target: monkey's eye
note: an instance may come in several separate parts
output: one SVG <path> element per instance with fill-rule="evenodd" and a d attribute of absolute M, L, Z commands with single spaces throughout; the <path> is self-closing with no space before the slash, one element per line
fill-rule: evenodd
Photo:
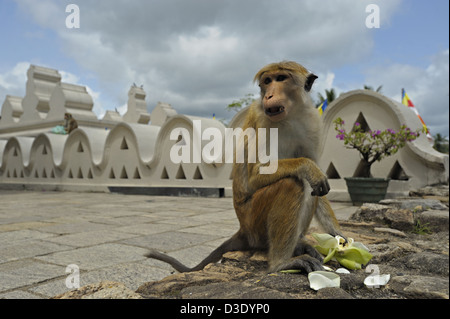
<path fill-rule="evenodd" d="M 285 75 L 278 75 L 276 79 L 276 81 L 281 82 L 287 79 L 287 76 Z"/>
<path fill-rule="evenodd" d="M 265 77 L 264 84 L 268 85 L 266 84 L 268 84 L 272 81 L 268 76 L 266 79 Z"/>

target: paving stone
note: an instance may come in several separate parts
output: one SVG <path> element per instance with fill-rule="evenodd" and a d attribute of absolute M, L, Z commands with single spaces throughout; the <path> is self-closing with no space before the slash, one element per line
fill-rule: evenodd
<path fill-rule="evenodd" d="M 1 247 L 13 246 L 21 242 L 24 242 L 32 240 L 37 240 L 47 238 L 55 235 L 51 234 L 34 230 L 24 229 L 26 230 L 18 230 L 14 231 L 0 232 L 0 239 Z"/>
<path fill-rule="evenodd" d="M 10 292 L 4 293 L 0 293 L 0 299 L 44 299 L 45 297 L 34 294 L 26 291 L 19 290 L 15 290 Z"/>
<path fill-rule="evenodd" d="M 89 231 L 97 231 L 107 229 L 112 229 L 111 225 L 102 224 L 89 222 L 85 222 L 65 223 L 41 228 L 40 231 L 47 232 L 57 234 L 70 234 Z"/>
<path fill-rule="evenodd" d="M 65 273 L 65 267 L 58 266 L 32 260 L 21 260 L 17 261 L 0 264 L 0 291 L 5 291 L 14 288 L 23 287 L 41 282 L 64 275 Z"/>
<path fill-rule="evenodd" d="M 121 241 L 121 243 L 143 247 L 150 249 L 154 249 L 167 252 L 168 251 L 172 251 L 190 247 L 199 244 L 212 240 L 217 239 L 218 236 L 199 234 L 195 234 L 180 232 L 174 231 L 176 232 L 168 232 L 143 236 L 139 238 L 134 238 Z"/>
<path fill-rule="evenodd" d="M 101 230 L 99 231 L 90 231 L 59 236 L 52 237 L 43 239 L 46 241 L 63 245 L 67 245 L 73 247 L 83 247 L 96 245 L 105 243 L 110 242 L 118 241 L 124 239 L 136 237 L 138 235 L 126 233 L 114 230 Z"/>
<path fill-rule="evenodd" d="M 0 225 L 0 232 L 7 232 L 16 230 L 31 229 L 37 229 L 37 230 L 42 227 L 51 226 L 52 224 L 51 222 L 31 221 L 27 222 L 7 223 Z"/>
<path fill-rule="evenodd" d="M 52 243 L 48 243 L 43 241 L 35 241 L 29 240 L 27 241 L 20 241 L 19 240 L 20 244 L 7 246 L 5 247 L 0 247 L 0 256 L 2 256 L 3 262 L 32 257 L 43 255 L 55 252 L 67 250 L 72 248 L 70 246 Z"/>
<path fill-rule="evenodd" d="M 107 280 L 112 280 L 125 283 L 131 290 L 148 281 L 159 280 L 174 272 L 172 266 L 158 260 L 145 258 L 144 254 L 151 248 L 166 252 L 190 266 L 195 265 L 239 229 L 239 224 L 235 215 L 231 198 L 203 198 L 113 194 L 105 193 L 46 192 L 32 191 L 12 191 L 0 190 L 0 298 L 49 298 L 68 291 L 65 282 L 68 275 L 65 268 L 71 264 L 76 264 L 80 269 L 80 285 Z M 352 205 L 343 204 L 340 209 L 344 210 Z"/>
<path fill-rule="evenodd" d="M 151 223 L 147 223 L 143 224 L 141 223 L 139 224 L 132 225 L 121 227 L 115 228 L 117 231 L 134 234 L 144 235 L 155 234 L 169 231 L 173 231 L 178 229 L 181 227 L 176 224 L 165 224 L 157 223 L 159 224 Z"/>
<path fill-rule="evenodd" d="M 36 286 L 27 288 L 27 290 L 29 293 L 45 297 L 46 298 L 50 298 L 57 295 L 67 292 L 75 288 L 68 288 L 66 285 L 66 281 L 70 273 L 64 273 L 63 277 L 46 282 Z M 84 285 L 83 280 L 83 272 L 80 275 L 80 287 Z"/>
<path fill-rule="evenodd" d="M 75 264 L 82 270 L 89 270 L 96 269 L 116 264 L 145 259 L 144 255 L 147 251 L 145 249 L 121 244 L 109 243 L 99 245 L 85 248 L 80 248 L 68 251 L 58 252 L 44 256 L 38 256 L 37 259 L 50 263 L 66 266 L 71 264 Z"/>
<path fill-rule="evenodd" d="M 232 225 L 227 225 L 216 223 L 212 224 L 198 226 L 185 228 L 180 230 L 181 232 L 185 232 L 199 234 L 206 234 L 219 236 L 224 237 L 230 237 L 235 234 L 238 230 L 239 228 Z"/>
<path fill-rule="evenodd" d="M 85 217 L 95 223 L 107 224 L 109 225 L 124 226 L 138 224 L 154 222 L 158 222 L 162 219 L 156 216 L 152 216 L 151 213 L 147 213 L 141 212 L 143 213 L 137 213 L 134 215 L 130 215 L 122 216 L 124 215 L 110 217 L 106 216 L 97 217 L 93 220 L 92 217 L 93 216 Z"/>

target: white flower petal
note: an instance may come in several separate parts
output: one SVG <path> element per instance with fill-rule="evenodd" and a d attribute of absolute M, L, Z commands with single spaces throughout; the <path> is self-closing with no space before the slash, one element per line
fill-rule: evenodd
<path fill-rule="evenodd" d="M 345 238 L 342 237 L 338 235 L 334 237 L 336 238 L 339 245 L 341 245 L 345 243 L 346 242 Z"/>
<path fill-rule="evenodd" d="M 354 239 L 352 238 L 348 238 L 347 243 L 348 247 L 349 247 L 353 245 L 354 245 Z"/>
<path fill-rule="evenodd" d="M 325 265 L 323 265 L 323 268 L 327 271 L 333 271 L 333 269 Z"/>
<path fill-rule="evenodd" d="M 337 247 L 339 242 L 338 242 L 337 238 L 334 237 L 328 234 L 319 234 L 315 233 L 311 235 L 318 241 L 319 245 L 320 246 L 324 248 L 335 248 Z"/>
<path fill-rule="evenodd" d="M 310 288 L 311 288 L 317 291 L 317 290 L 328 287 L 339 287 L 340 285 L 340 276 L 332 272 L 322 271 L 316 271 L 314 272 L 310 272 L 308 275 L 308 279 L 310 283 Z"/>
<path fill-rule="evenodd" d="M 339 273 L 346 274 L 350 274 L 350 271 L 344 268 L 339 268 L 334 272 Z"/>

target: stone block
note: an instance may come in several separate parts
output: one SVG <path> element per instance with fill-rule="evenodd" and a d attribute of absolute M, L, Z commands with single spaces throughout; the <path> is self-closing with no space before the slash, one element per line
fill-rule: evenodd
<path fill-rule="evenodd" d="M 449 231 L 449 211 L 441 210 L 428 210 L 430 211 L 425 211 L 419 214 L 416 214 L 416 220 L 420 220 L 420 225 L 426 225 L 431 230 L 435 232 L 444 231 Z"/>

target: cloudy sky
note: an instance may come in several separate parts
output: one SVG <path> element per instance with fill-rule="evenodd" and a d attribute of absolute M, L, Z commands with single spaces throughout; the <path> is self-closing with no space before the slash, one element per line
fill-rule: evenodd
<path fill-rule="evenodd" d="M 449 135 L 449 0 L 320 0 L 151 0 L 147 1 L 127 0 L 39 0 L 0 0 L 0 106 L 7 94 L 25 96 L 26 71 L 31 63 L 60 70 L 64 82 L 74 83 L 86 86 L 94 99 L 94 110 L 100 119 L 107 110 L 117 109 L 122 113 L 126 110 L 127 92 L 133 83 L 144 86 L 148 110 L 152 110 L 158 101 L 170 103 L 179 113 L 209 117 L 215 112 L 217 118 L 230 119 L 233 114 L 226 111 L 226 106 L 249 93 L 258 94 L 257 86 L 251 82 L 257 70 L 268 63 L 284 60 L 296 60 L 319 76 L 312 93 L 314 99 L 326 89 L 334 88 L 338 94 L 368 85 L 374 87 L 383 86 L 382 93 L 398 101 L 404 87 L 433 134 Z M 80 28 L 66 28 L 66 5 L 76 3 L 80 11 Z M 368 4 L 375 4 L 379 7 L 380 28 L 367 28 L 366 19 L 373 12 L 365 12 Z"/>

